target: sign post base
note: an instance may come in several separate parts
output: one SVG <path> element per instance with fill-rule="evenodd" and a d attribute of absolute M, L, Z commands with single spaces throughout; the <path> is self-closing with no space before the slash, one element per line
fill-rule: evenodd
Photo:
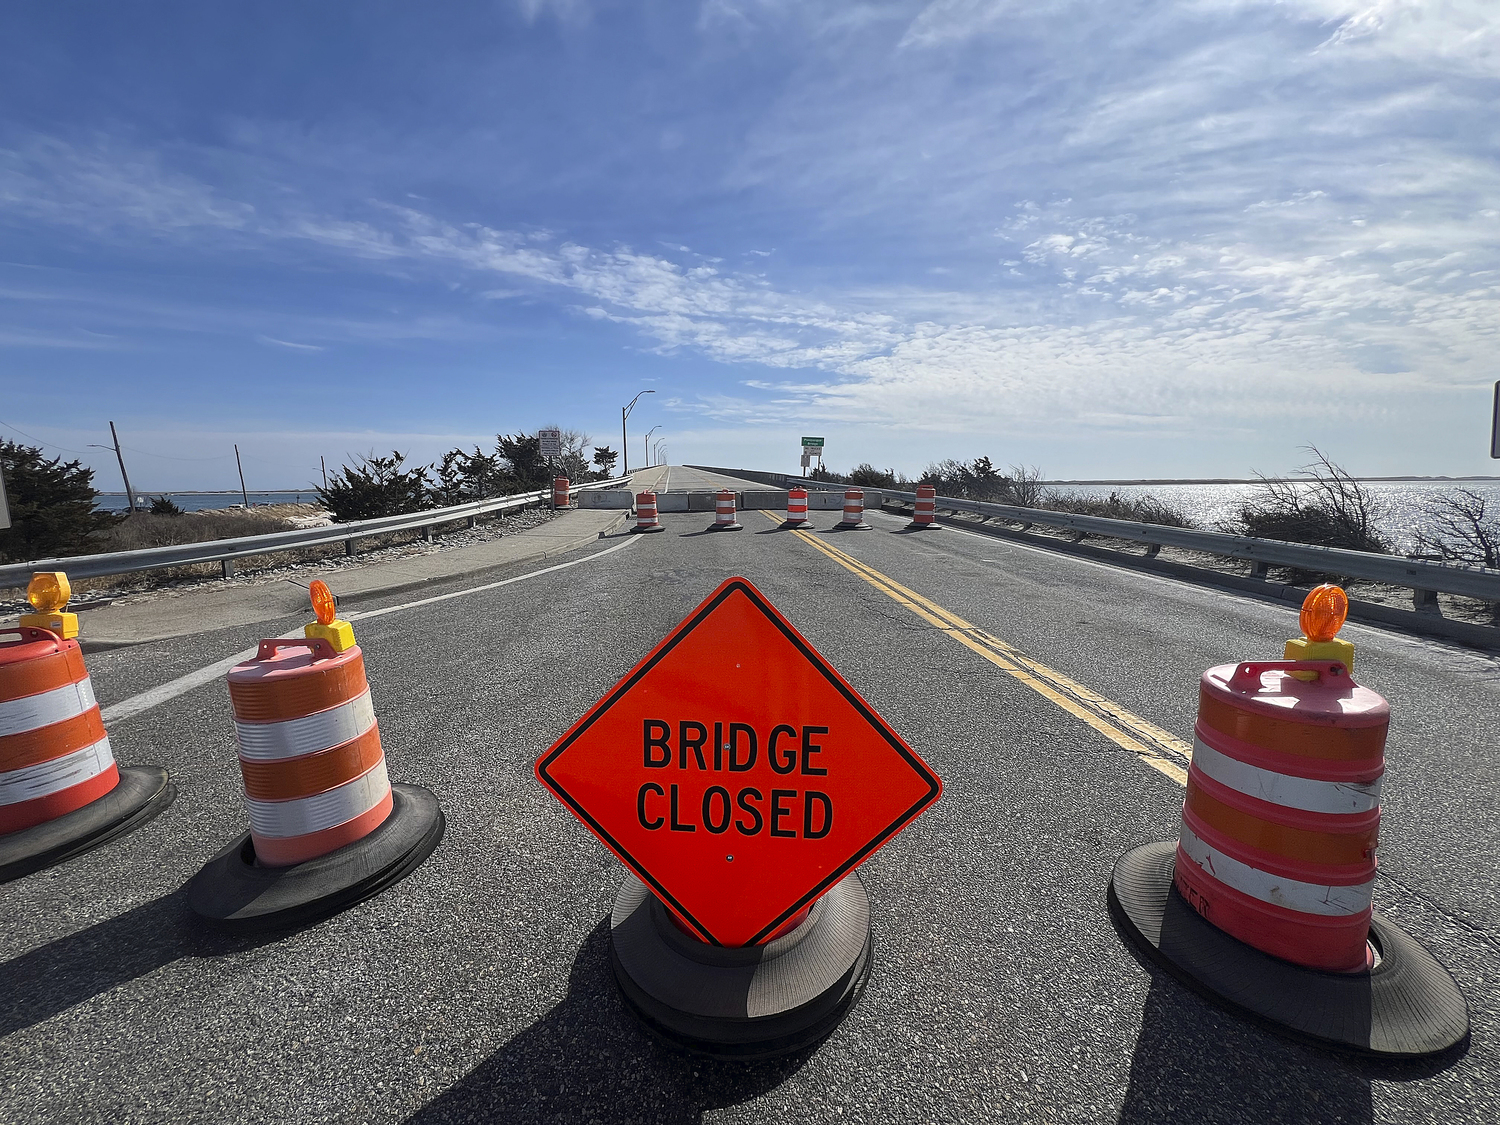
<path fill-rule="evenodd" d="M 658 898 L 636 877 L 627 875 L 611 911 L 611 958 L 617 982 L 629 1007 L 649 1031 L 677 1048 L 720 1059 L 744 1061 L 782 1056 L 811 1046 L 829 1035 L 861 997 L 871 969 L 869 900 L 857 873 L 852 872 L 814 903 L 804 923 L 765 944 L 740 947 L 713 946 L 685 932 Z"/>

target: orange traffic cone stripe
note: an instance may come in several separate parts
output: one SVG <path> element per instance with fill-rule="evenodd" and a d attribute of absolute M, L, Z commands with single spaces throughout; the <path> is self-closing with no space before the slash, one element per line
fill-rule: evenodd
<path fill-rule="evenodd" d="M 230 680 L 229 689 L 236 719 L 250 723 L 280 722 L 298 718 L 339 705 L 368 690 L 363 664 L 362 660 L 313 668 L 301 676 L 281 682 L 274 682 L 254 672 L 247 672 L 244 677 Z M 270 670 L 260 662 L 239 666 L 235 671 L 251 667 Z"/>
<path fill-rule="evenodd" d="M 1386 726 L 1338 726 L 1290 722 L 1234 707 L 1202 690 L 1200 694 L 1199 719 L 1205 726 L 1255 747 L 1305 758 L 1354 761 L 1367 759 L 1377 761 L 1382 758 L 1387 734 Z"/>
<path fill-rule="evenodd" d="M 66 687 L 71 684 L 88 682 L 88 676 L 80 649 L 75 645 L 56 652 L 12 663 L 0 663 L 0 700 L 15 700 Z"/>

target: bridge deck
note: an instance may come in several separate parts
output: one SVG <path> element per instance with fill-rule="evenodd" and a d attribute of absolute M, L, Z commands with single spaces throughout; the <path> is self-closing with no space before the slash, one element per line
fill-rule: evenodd
<path fill-rule="evenodd" d="M 1129 954 L 1106 917 L 1103 887 L 1114 857 L 1138 842 L 1173 835 L 1182 799 L 1180 743 L 1191 738 L 1198 674 L 1210 664 L 1278 654 L 1297 621 L 1288 609 L 964 533 L 898 534 L 905 521 L 874 513 L 875 532 L 814 535 L 833 555 L 757 512 L 742 512 L 743 533 L 704 535 L 710 513 L 666 515 L 667 534 L 603 542 L 623 549 L 538 578 L 358 622 L 392 778 L 430 786 L 450 818 L 447 839 L 421 870 L 371 901 L 300 934 L 257 942 L 213 936 L 192 923 L 180 887 L 244 822 L 225 687 L 218 680 L 110 727 L 118 758 L 169 766 L 181 790 L 175 805 L 150 825 L 94 853 L 0 888 L 0 1113 L 5 1121 L 974 1121 L 1493 1122 L 1500 1114 L 1497 1048 L 1500 813 L 1495 659 L 1354 625 L 1360 679 L 1389 697 L 1393 714 L 1376 902 L 1451 968 L 1471 1001 L 1476 1029 L 1468 1053 L 1446 1068 L 1379 1069 L 1292 1044 L 1216 1009 Z M 834 1035 L 812 1054 L 750 1068 L 705 1064 L 658 1047 L 623 1009 L 610 975 L 605 918 L 621 869 L 531 777 L 533 758 L 728 574 L 751 578 L 945 778 L 944 799 L 864 867 L 874 912 L 876 963 L 868 993 Z M 300 623 L 301 616 L 91 655 L 100 701 L 112 705 Z M 1107 714 L 1108 705 L 1161 729 L 1131 752 L 1081 714 Z M 1010 646 L 1072 711 L 1003 668 L 991 640 Z M 920 595 L 941 611 L 913 612 L 889 583 Z M 674 467 L 663 487 L 713 487 Z"/>

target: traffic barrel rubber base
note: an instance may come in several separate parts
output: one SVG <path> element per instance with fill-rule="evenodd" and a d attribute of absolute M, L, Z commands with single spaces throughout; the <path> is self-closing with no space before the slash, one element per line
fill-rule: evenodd
<path fill-rule="evenodd" d="M 445 832 L 445 819 L 432 792 L 419 786 L 392 784 L 392 812 L 377 829 L 353 843 L 307 862 L 285 867 L 257 866 L 252 838 L 247 831 L 201 869 L 187 884 L 188 903 L 196 914 L 215 925 L 244 932 L 298 928 L 320 921 L 376 894 L 410 874 L 431 855 Z"/>
<path fill-rule="evenodd" d="M 649 1031 L 672 1046 L 722 1060 L 749 1061 L 789 1054 L 814 1045 L 830 1034 L 861 997 L 871 970 L 871 937 L 868 896 L 856 872 L 850 874 L 813 905 L 805 923 L 765 945 L 739 948 L 708 945 L 682 931 L 662 903 L 635 876 L 626 876 L 611 913 L 611 958 L 616 979 L 629 1007 Z"/>
<path fill-rule="evenodd" d="M 166 770 L 154 766 L 120 767 L 118 784 L 109 792 L 80 808 L 33 827 L 0 836 L 0 882 L 5 882 L 59 863 L 100 846 L 145 824 L 172 803 L 176 792 Z"/>
<path fill-rule="evenodd" d="M 645 534 L 663 532 L 666 530 L 665 525 L 658 523 L 650 526 L 634 526 L 629 529 L 631 533 L 640 534 Z"/>
<path fill-rule="evenodd" d="M 737 522 L 733 523 L 723 524 L 715 523 L 710 525 L 708 531 L 723 532 L 736 531 L 743 530 L 743 525 Z"/>
<path fill-rule="evenodd" d="M 836 531 L 857 531 L 874 530 L 873 526 L 863 522 L 856 524 L 848 524 L 840 522 L 833 525 L 831 530 Z"/>
<path fill-rule="evenodd" d="M 1162 841 L 1139 846 L 1119 858 L 1112 873 L 1107 895 L 1111 915 L 1124 936 L 1147 957 L 1188 986 L 1223 1005 L 1293 1038 L 1353 1053 L 1390 1059 L 1426 1057 L 1443 1053 L 1469 1038 L 1469 1019 L 1466 1003 L 1454 979 L 1419 943 L 1377 912 L 1373 915 L 1369 940 L 1376 958 L 1372 969 L 1351 974 L 1309 969 L 1259 951 L 1218 929 L 1204 918 L 1174 888 L 1176 841 Z"/>
<path fill-rule="evenodd" d="M 942 529 L 942 525 L 936 522 L 918 522 L 913 520 L 902 530 L 909 531 L 919 531 L 938 530 Z"/>

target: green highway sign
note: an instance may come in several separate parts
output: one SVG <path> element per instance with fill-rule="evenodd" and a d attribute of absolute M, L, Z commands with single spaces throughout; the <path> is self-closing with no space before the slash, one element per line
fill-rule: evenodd
<path fill-rule="evenodd" d="M 803 448 L 812 448 L 821 449 L 825 443 L 824 438 L 820 437 L 809 437 L 805 436 L 801 438 L 801 443 Z"/>

